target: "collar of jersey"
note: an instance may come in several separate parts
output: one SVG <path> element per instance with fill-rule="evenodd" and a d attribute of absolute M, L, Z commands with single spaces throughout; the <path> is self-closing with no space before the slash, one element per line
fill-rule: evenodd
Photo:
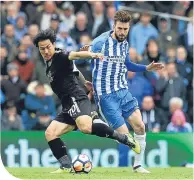
<path fill-rule="evenodd" d="M 50 67 L 52 63 L 52 59 L 51 59 L 47 61 L 46 62 L 47 66 Z"/>

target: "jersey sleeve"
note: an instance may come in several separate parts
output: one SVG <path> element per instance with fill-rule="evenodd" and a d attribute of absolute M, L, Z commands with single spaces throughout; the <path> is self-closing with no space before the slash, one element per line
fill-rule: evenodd
<path fill-rule="evenodd" d="M 106 32 L 97 37 L 92 41 L 91 50 L 92 52 L 97 53 L 102 53 L 102 49 L 103 45 L 108 38 L 109 36 L 110 31 L 109 31 L 107 32 Z"/>
<path fill-rule="evenodd" d="M 69 60 L 69 53 L 71 52 L 63 51 L 61 54 L 62 58 L 61 56 L 61 59 L 68 60 Z"/>
<path fill-rule="evenodd" d="M 103 45 L 103 41 L 96 41 L 98 42 L 93 42 L 91 47 L 91 51 L 95 53 L 100 53 Z"/>
<path fill-rule="evenodd" d="M 130 61 L 129 54 L 126 55 L 125 64 L 126 66 L 128 71 L 137 72 L 141 72 L 146 71 L 146 66 L 144 65 L 137 64 Z"/>

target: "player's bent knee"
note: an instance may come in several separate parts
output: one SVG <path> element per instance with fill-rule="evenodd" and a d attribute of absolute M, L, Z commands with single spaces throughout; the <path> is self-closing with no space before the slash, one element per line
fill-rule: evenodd
<path fill-rule="evenodd" d="M 50 141 L 57 138 L 57 136 L 55 132 L 55 129 L 54 129 L 50 127 L 48 127 L 45 132 L 45 137 L 47 141 Z"/>
<path fill-rule="evenodd" d="M 77 127 L 78 127 L 80 131 L 87 134 L 91 134 L 92 130 L 92 120 L 90 116 L 84 115 L 82 116 L 81 116 L 77 119 L 76 120 Z"/>
<path fill-rule="evenodd" d="M 79 128 L 81 132 L 85 133 L 86 134 L 91 134 L 91 127 L 87 125 L 86 125 L 84 126 L 83 126 Z"/>
<path fill-rule="evenodd" d="M 144 123 L 142 123 L 134 128 L 134 132 L 139 135 L 141 135 L 145 134 L 145 127 Z"/>

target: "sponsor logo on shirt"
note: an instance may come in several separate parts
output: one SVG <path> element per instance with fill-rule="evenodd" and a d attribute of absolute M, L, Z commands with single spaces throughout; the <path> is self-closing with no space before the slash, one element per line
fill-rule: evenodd
<path fill-rule="evenodd" d="M 105 56 L 104 59 L 105 61 L 117 63 L 124 63 L 125 61 L 125 56 Z"/>

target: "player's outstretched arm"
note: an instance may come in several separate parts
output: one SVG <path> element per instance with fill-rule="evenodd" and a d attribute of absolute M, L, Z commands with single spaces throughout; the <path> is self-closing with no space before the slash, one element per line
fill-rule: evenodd
<path fill-rule="evenodd" d="M 99 59 L 97 58 L 101 59 L 103 58 L 103 54 L 99 53 L 95 53 L 88 51 L 83 51 L 79 52 L 71 51 L 69 55 L 69 60 L 73 60 L 86 59 Z"/>
<path fill-rule="evenodd" d="M 154 61 L 148 65 L 146 66 L 147 65 L 142 65 L 131 62 L 129 58 L 129 55 L 126 56 L 126 61 L 125 63 L 127 67 L 128 71 L 137 72 L 150 71 L 154 71 L 159 70 L 165 67 L 164 66 L 162 63 L 155 63 Z"/>
<path fill-rule="evenodd" d="M 146 66 L 146 70 L 149 71 L 154 71 L 159 70 L 164 68 L 164 65 L 161 63 L 155 63 L 153 60 L 153 62 Z"/>

